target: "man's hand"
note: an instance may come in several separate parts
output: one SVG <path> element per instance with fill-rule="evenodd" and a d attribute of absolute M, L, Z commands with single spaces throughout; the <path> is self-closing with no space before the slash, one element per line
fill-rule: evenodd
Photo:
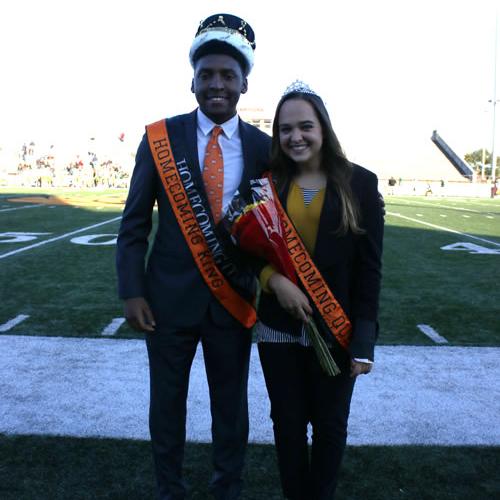
<path fill-rule="evenodd" d="M 351 378 L 354 378 L 361 374 L 368 374 L 372 369 L 373 364 L 369 363 L 359 362 L 352 359 L 351 362 L 351 369 L 350 374 Z"/>
<path fill-rule="evenodd" d="M 290 314 L 294 317 L 303 321 L 307 322 L 309 317 L 313 312 L 306 295 L 292 282 L 287 278 L 279 273 L 275 273 L 269 278 L 268 285 L 269 289 L 274 292 L 281 306 Z"/>
<path fill-rule="evenodd" d="M 126 299 L 124 302 L 124 314 L 128 323 L 134 330 L 144 332 L 154 332 L 155 326 L 154 318 L 150 308 L 146 300 L 142 297 L 136 297 L 134 298 Z"/>

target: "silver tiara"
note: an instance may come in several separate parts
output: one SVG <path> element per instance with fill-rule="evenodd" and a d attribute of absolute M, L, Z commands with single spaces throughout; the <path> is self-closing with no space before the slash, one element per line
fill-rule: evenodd
<path fill-rule="evenodd" d="M 318 95 L 315 91 L 310 88 L 306 83 L 300 80 L 295 80 L 294 82 L 287 87 L 283 94 L 283 96 L 284 96 L 291 93 L 303 93 L 307 94 Z"/>

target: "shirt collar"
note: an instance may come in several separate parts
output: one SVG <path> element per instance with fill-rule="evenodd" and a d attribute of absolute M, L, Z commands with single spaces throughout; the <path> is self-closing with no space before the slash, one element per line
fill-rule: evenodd
<path fill-rule="evenodd" d="M 216 124 L 209 118 L 198 108 L 197 111 L 197 116 L 198 126 L 204 135 L 210 134 L 213 128 Z M 239 122 L 239 117 L 236 113 L 232 118 L 220 125 L 222 128 L 225 135 L 229 140 L 237 130 Z"/>

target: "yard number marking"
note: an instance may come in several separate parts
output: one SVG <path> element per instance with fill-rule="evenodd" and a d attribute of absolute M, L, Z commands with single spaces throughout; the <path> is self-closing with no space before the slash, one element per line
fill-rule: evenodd
<path fill-rule="evenodd" d="M 121 219 L 121 214 L 120 216 L 86 227 L 78 229 L 74 231 L 46 240 L 24 247 L 2 254 L 0 254 L 0 259 L 2 259 L 21 252 L 34 248 L 62 239 L 72 236 L 79 233 L 84 232 L 97 227 L 113 222 L 117 221 Z"/>
<path fill-rule="evenodd" d="M 41 233 L 35 232 L 5 232 L 0 234 L 0 243 L 18 243 L 30 241 L 37 239 L 38 236 L 51 234 L 52 233 L 42 232 Z"/>
<path fill-rule="evenodd" d="M 442 250 L 457 251 L 466 251 L 472 254 L 495 254 L 500 255 L 500 249 L 493 249 L 478 245 L 473 243 L 465 242 L 459 242 L 451 244 L 441 247 Z"/>
<path fill-rule="evenodd" d="M 117 241 L 117 234 L 92 234 L 90 235 L 86 235 L 73 238 L 70 241 L 75 244 L 94 246 L 109 245 L 115 245 Z M 99 238 L 103 238 L 104 237 L 109 237 L 104 241 L 93 241 Z"/>

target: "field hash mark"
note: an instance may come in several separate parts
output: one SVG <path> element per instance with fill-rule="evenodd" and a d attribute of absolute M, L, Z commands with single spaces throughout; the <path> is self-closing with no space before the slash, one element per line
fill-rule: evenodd
<path fill-rule="evenodd" d="M 419 324 L 418 323 L 417 328 L 421 331 L 437 344 L 445 344 L 449 342 L 443 337 L 436 331 L 430 326 L 425 324 Z"/>
<path fill-rule="evenodd" d="M 113 336 L 118 330 L 125 321 L 125 318 L 114 318 L 110 324 L 105 327 L 101 333 L 101 335 L 106 336 Z"/>
<path fill-rule="evenodd" d="M 0 332 L 4 332 L 8 331 L 20 323 L 30 317 L 28 316 L 30 315 L 21 314 L 1 325 L 0 326 Z"/>

